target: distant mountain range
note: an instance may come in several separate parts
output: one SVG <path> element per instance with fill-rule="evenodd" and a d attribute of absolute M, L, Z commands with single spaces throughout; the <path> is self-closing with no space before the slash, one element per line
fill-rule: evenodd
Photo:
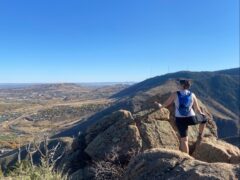
<path fill-rule="evenodd" d="M 91 84 L 93 83 L 87 84 L 63 83 L 57 84 L 4 84 L 0 85 L 0 101 L 9 102 L 13 103 L 16 101 L 40 102 L 41 101 L 59 100 L 63 100 L 64 102 L 69 101 L 87 100 L 92 99 L 108 98 L 114 94 L 130 86 L 131 85 L 121 83 L 115 84 L 110 85 L 109 83 Z"/>
<path fill-rule="evenodd" d="M 132 85 L 136 82 L 88 82 L 90 83 L 86 82 L 87 83 L 83 82 L 85 83 L 0 83 L 0 89 L 11 89 L 22 88 L 26 88 L 34 86 L 49 85 L 63 85 L 61 84 L 68 85 L 72 85 L 86 87 L 101 87 L 105 86 L 122 85 Z"/>

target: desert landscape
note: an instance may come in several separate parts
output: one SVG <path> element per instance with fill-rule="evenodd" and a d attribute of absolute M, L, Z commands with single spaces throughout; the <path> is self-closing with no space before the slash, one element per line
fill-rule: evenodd
<path fill-rule="evenodd" d="M 18 147 L 20 142 L 23 145 L 31 142 L 34 137 L 45 133 L 49 136 L 52 136 L 64 130 L 72 127 L 76 124 L 87 119 L 90 116 L 110 106 L 116 100 L 108 98 L 111 96 L 129 86 L 125 84 L 109 85 L 99 85 L 95 86 L 91 85 L 87 86 L 83 86 L 76 84 L 43 84 L 33 85 L 23 85 L 20 87 L 5 85 L 0 88 L 0 129 L 1 133 L 0 138 L 0 151 L 3 153 L 9 151 Z"/>

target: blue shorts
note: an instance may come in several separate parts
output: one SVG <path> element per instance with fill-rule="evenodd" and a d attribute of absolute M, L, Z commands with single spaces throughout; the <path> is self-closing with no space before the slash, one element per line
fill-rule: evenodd
<path fill-rule="evenodd" d="M 183 138 L 188 136 L 188 126 L 200 124 L 204 124 L 207 123 L 207 119 L 206 118 L 202 118 L 194 116 L 189 116 L 191 117 L 176 117 L 176 123 L 179 133 L 182 139 Z"/>

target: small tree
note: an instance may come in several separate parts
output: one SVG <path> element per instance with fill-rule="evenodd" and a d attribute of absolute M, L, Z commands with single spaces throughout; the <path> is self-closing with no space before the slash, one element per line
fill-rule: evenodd
<path fill-rule="evenodd" d="M 31 179 L 35 180 L 40 179 L 50 180 L 51 179 L 58 180 L 67 179 L 67 176 L 62 176 L 62 173 L 60 172 L 55 171 L 55 166 L 58 160 L 60 160 L 63 156 L 65 152 L 64 151 L 59 155 L 57 155 L 57 151 L 61 148 L 61 143 L 59 142 L 54 146 L 51 148 L 49 148 L 49 139 L 47 135 L 44 135 L 42 140 L 40 141 L 36 139 L 38 138 L 34 138 L 33 143 L 29 143 L 25 148 L 28 154 L 29 160 L 30 161 L 23 161 L 21 158 L 21 148 L 19 147 L 18 159 L 18 163 L 13 171 L 11 171 L 9 175 L 14 178 L 15 177 L 22 179 Z M 40 153 L 40 165 L 38 166 L 34 164 L 33 158 L 36 153 Z"/>

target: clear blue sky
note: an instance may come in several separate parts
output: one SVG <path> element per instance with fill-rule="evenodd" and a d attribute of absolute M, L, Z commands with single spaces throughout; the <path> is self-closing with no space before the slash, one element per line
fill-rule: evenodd
<path fill-rule="evenodd" d="M 234 0 L 0 0 L 0 83 L 13 82 L 79 82 L 140 81 L 153 76 L 181 70 L 199 71 L 204 70 L 216 70 L 239 67 L 239 0 Z"/>

